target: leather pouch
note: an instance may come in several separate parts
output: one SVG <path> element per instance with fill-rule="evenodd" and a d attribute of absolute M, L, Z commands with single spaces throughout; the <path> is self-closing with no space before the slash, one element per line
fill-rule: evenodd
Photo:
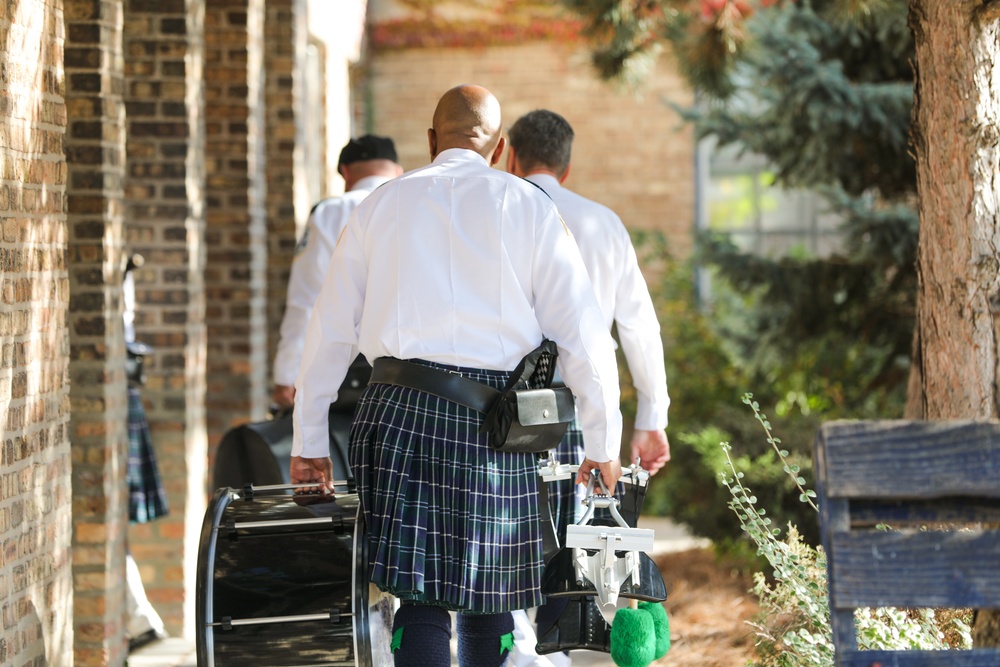
<path fill-rule="evenodd" d="M 555 448 L 565 434 L 575 415 L 574 398 L 568 387 L 516 390 L 505 393 L 498 399 L 499 405 L 495 406 L 497 413 L 497 429 L 491 432 L 491 444 L 500 451 L 536 453 Z"/>
<path fill-rule="evenodd" d="M 522 359 L 498 398 L 488 410 L 480 431 L 489 433 L 490 444 L 496 450 L 507 452 L 540 453 L 556 447 L 575 416 L 574 400 L 571 390 L 564 386 L 551 387 L 558 353 L 555 343 L 547 338 L 541 344 Z"/>

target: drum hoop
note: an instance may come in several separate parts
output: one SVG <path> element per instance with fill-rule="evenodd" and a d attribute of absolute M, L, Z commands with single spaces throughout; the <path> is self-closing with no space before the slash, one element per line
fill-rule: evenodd
<path fill-rule="evenodd" d="M 213 514 L 206 512 L 202 528 L 201 543 L 207 545 L 205 557 L 199 559 L 197 571 L 196 600 L 197 616 L 201 615 L 204 609 L 204 618 L 196 618 L 202 628 L 197 634 L 197 640 L 201 654 L 206 658 L 207 664 L 199 667 L 215 667 L 214 654 L 214 631 L 210 631 L 210 619 L 214 617 L 213 588 L 211 584 L 213 573 L 206 570 L 215 563 L 218 532 L 214 526 L 219 525 L 227 507 L 238 496 L 232 488 L 222 487 L 215 493 L 210 506 L 216 508 Z"/>
<path fill-rule="evenodd" d="M 367 571 L 368 562 L 367 555 L 367 541 L 364 537 L 364 518 L 359 501 L 356 515 L 353 540 L 354 566 L 352 576 L 353 602 L 354 638 L 356 667 L 372 667 L 371 662 L 372 653 L 369 622 Z"/>

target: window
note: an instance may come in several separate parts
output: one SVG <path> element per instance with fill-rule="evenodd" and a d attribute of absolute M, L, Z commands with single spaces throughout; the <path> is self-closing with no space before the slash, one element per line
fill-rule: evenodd
<path fill-rule="evenodd" d="M 717 147 L 713 139 L 705 139 L 699 148 L 699 201 L 698 228 L 728 234 L 734 243 L 745 252 L 773 258 L 792 256 L 805 258 L 828 256 L 839 248 L 839 217 L 826 209 L 827 202 L 813 191 L 799 189 L 787 189 L 775 184 L 775 173 L 762 157 L 741 152 L 737 146 Z"/>

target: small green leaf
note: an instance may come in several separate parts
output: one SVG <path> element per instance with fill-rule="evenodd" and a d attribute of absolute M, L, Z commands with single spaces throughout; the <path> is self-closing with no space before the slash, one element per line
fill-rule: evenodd
<path fill-rule="evenodd" d="M 404 627 L 399 627 L 393 633 L 390 645 L 390 651 L 394 653 L 394 652 L 400 648 L 401 643 L 403 635 Z"/>

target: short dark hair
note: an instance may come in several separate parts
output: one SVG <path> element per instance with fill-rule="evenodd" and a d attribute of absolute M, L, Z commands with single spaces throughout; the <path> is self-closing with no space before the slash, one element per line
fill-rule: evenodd
<path fill-rule="evenodd" d="M 339 156 L 338 165 L 338 170 L 342 167 L 356 162 L 379 159 L 385 159 L 394 162 L 398 162 L 397 154 L 391 138 L 367 134 L 356 139 L 352 138 L 343 148 Z"/>
<path fill-rule="evenodd" d="M 522 168 L 529 169 L 544 167 L 558 174 L 562 174 L 569 167 L 574 132 L 570 124 L 560 115 L 547 109 L 538 109 L 525 114 L 514 123 L 508 132 L 510 143 Z"/>

